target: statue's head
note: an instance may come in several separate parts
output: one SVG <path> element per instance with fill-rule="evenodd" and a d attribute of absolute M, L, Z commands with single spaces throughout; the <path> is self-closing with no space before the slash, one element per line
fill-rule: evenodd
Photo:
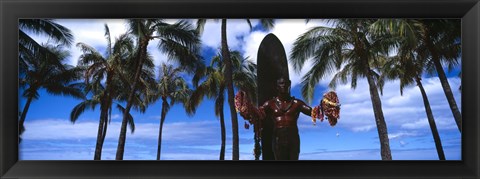
<path fill-rule="evenodd" d="M 291 82 L 289 79 L 282 76 L 278 78 L 276 82 L 276 88 L 278 93 L 281 94 L 290 94 Z"/>

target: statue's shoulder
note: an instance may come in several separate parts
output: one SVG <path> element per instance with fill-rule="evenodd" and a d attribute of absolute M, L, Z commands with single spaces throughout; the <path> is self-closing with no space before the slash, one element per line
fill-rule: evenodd
<path fill-rule="evenodd" d="M 272 98 L 264 102 L 263 106 L 267 106 L 274 103 L 275 99 L 275 97 Z"/>
<path fill-rule="evenodd" d="M 301 100 L 296 98 L 293 96 L 292 95 L 293 101 L 293 103 L 298 104 L 307 104 L 305 102 Z"/>
<path fill-rule="evenodd" d="M 302 102 L 302 101 L 296 98 L 294 97 L 296 96 L 291 96 L 292 100 L 294 103 L 298 103 Z"/>

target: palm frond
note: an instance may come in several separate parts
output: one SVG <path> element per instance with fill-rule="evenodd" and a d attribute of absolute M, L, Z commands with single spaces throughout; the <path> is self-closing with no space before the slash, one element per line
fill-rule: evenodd
<path fill-rule="evenodd" d="M 110 32 L 109 28 L 107 24 L 104 24 L 105 33 L 104 35 L 107 40 L 107 56 L 111 56 L 113 52 L 112 51 L 112 44 Z"/>
<path fill-rule="evenodd" d="M 301 68 L 302 68 L 306 61 L 312 57 L 317 56 L 320 51 L 326 55 L 331 55 L 338 51 L 344 44 L 343 40 L 338 36 L 336 34 L 332 35 L 327 35 L 336 31 L 337 30 L 327 27 L 315 27 L 306 32 L 296 39 L 294 46 L 291 52 L 290 57 L 290 62 L 292 63 L 293 67 L 296 72 L 300 72 Z"/>
<path fill-rule="evenodd" d="M 64 45 L 70 46 L 74 40 L 74 37 L 71 31 L 67 28 L 55 22 L 51 19 L 19 19 L 19 29 L 32 32 L 36 34 L 44 34 L 55 40 L 55 41 L 60 43 Z"/>
<path fill-rule="evenodd" d="M 350 75 L 353 73 L 351 64 L 349 64 L 344 67 L 338 72 L 334 75 L 329 84 L 329 87 L 333 89 L 335 89 L 336 88 L 338 83 L 342 84 L 346 84 Z M 356 81 L 354 83 L 353 80 L 352 79 L 352 84 L 355 83 L 355 87 L 356 85 Z M 354 88 L 354 86 L 351 87 Z"/>
<path fill-rule="evenodd" d="M 75 123 L 79 117 L 85 110 L 89 108 L 92 110 L 94 110 L 97 104 L 98 106 L 99 102 L 99 101 L 91 99 L 83 101 L 75 106 L 72 110 L 70 114 L 70 121 L 73 123 Z"/>
<path fill-rule="evenodd" d="M 206 22 L 207 19 L 206 19 L 200 18 L 202 19 L 198 19 L 196 25 L 196 30 L 198 34 L 202 34 L 203 33 Z"/>
<path fill-rule="evenodd" d="M 250 30 L 252 30 L 253 29 L 252 24 L 250 20 L 251 19 L 244 19 L 246 20 L 248 25 L 249 25 Z"/>
<path fill-rule="evenodd" d="M 196 67 L 202 62 L 201 57 L 197 54 L 197 50 L 193 50 L 176 41 L 169 39 L 162 39 L 158 45 L 158 48 L 169 57 L 169 59 L 178 61 L 182 67 L 183 67 L 187 70 L 193 72 Z"/>
<path fill-rule="evenodd" d="M 205 90 L 205 86 L 201 85 L 196 88 L 196 89 L 192 91 L 191 95 L 188 97 L 186 102 L 184 106 L 185 106 L 185 109 L 188 115 L 191 116 L 196 113 L 196 108 L 200 105 L 203 100 L 204 97 L 207 90 L 206 88 Z"/>
<path fill-rule="evenodd" d="M 275 20 L 273 19 L 260 19 L 260 23 L 264 29 L 269 30 L 273 29 L 273 28 L 275 24 Z"/>
<path fill-rule="evenodd" d="M 132 134 L 134 133 L 135 129 L 135 125 L 133 116 L 130 113 L 126 114 L 125 113 L 126 110 L 122 105 L 118 104 L 116 106 L 119 111 L 121 111 L 124 116 L 126 115 L 128 124 Z"/>

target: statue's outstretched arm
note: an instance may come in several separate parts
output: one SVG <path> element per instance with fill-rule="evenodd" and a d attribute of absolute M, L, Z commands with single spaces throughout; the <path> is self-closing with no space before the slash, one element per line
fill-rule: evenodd
<path fill-rule="evenodd" d="M 300 103 L 300 111 L 304 114 L 312 117 L 312 121 L 315 126 L 316 122 L 316 119 L 321 119 L 319 120 L 323 121 L 323 112 L 319 109 L 321 109 L 320 106 L 316 106 L 312 108 L 302 101 L 298 100 L 298 103 Z"/>
<path fill-rule="evenodd" d="M 240 114 L 245 120 L 249 120 L 251 122 L 254 122 L 250 120 L 254 119 L 261 120 L 265 118 L 266 114 L 265 113 L 265 104 L 259 107 L 260 108 L 255 107 L 249 99 L 245 91 L 238 91 L 236 95 L 235 96 L 235 105 L 236 111 L 240 113 Z"/>

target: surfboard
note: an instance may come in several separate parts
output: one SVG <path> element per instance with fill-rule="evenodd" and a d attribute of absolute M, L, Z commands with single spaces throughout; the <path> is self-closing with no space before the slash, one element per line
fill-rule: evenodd
<path fill-rule="evenodd" d="M 276 96 L 276 80 L 282 75 L 285 79 L 289 79 L 288 65 L 287 58 L 284 47 L 281 42 L 274 34 L 270 33 L 264 37 L 259 47 L 257 55 L 257 97 L 258 105 L 261 106 L 267 101 L 271 99 Z M 261 125 L 262 127 L 261 132 L 262 136 L 261 140 L 262 152 L 262 160 L 274 160 L 274 156 L 272 146 L 273 120 L 274 119 L 268 118 Z"/>

